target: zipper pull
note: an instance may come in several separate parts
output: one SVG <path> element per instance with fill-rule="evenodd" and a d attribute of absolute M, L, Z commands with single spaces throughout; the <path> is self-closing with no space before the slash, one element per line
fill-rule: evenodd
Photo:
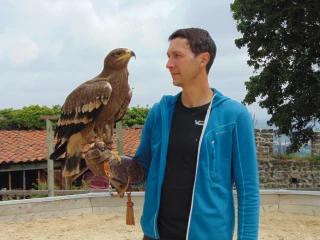
<path fill-rule="evenodd" d="M 211 141 L 212 147 L 212 157 L 214 160 L 215 154 L 215 141 L 213 140 Z"/>

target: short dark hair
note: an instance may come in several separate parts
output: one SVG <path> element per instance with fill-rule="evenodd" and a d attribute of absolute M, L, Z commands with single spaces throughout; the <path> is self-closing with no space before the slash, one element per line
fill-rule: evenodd
<path fill-rule="evenodd" d="M 187 40 L 191 50 L 195 56 L 199 55 L 201 53 L 208 52 L 210 55 L 210 59 L 206 67 L 207 74 L 209 71 L 214 61 L 216 54 L 216 45 L 215 43 L 207 31 L 203 29 L 197 28 L 186 28 L 184 29 L 179 29 L 170 35 L 168 40 L 170 41 L 176 38 L 180 38 L 185 39 Z"/>

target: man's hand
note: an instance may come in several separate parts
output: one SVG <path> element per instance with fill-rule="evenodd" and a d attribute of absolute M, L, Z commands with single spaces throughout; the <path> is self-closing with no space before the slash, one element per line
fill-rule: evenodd
<path fill-rule="evenodd" d="M 85 160 L 88 167 L 95 175 L 102 176 L 106 177 L 117 191 L 123 195 L 124 190 L 130 185 L 137 185 L 141 183 L 144 179 L 144 173 L 142 168 L 139 162 L 135 159 L 130 157 L 124 156 L 120 156 L 115 152 L 107 149 L 105 143 L 101 142 L 95 142 L 90 145 L 88 152 L 85 155 Z"/>

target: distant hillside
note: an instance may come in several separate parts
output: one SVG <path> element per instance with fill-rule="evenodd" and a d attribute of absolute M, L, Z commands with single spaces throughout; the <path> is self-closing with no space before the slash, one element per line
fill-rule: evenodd
<path fill-rule="evenodd" d="M 286 148 L 290 145 L 290 141 L 288 137 L 284 135 L 282 135 L 278 137 L 274 136 L 274 142 L 273 146 L 274 154 L 276 154 L 280 152 L 284 154 L 286 150 Z M 272 126 L 268 126 L 267 121 L 270 119 L 268 118 L 259 118 L 261 119 L 257 119 L 257 122 L 255 126 L 256 129 L 276 129 L 276 127 Z M 311 143 L 309 142 L 307 146 L 300 149 L 300 151 L 296 153 L 295 154 L 303 156 L 307 156 L 311 155 Z M 320 131 L 320 124 L 317 124 L 314 130 L 316 131 Z"/>
<path fill-rule="evenodd" d="M 276 129 L 275 125 L 270 127 L 267 123 L 267 121 L 271 118 L 257 118 L 257 122 L 256 123 L 255 128 L 260 129 Z M 320 123 L 317 123 L 314 130 L 316 131 L 320 131 Z"/>

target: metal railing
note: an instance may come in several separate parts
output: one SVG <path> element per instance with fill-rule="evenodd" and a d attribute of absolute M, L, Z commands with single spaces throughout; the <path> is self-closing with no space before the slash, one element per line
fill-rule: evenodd
<path fill-rule="evenodd" d="M 4 201 L 11 200 L 10 196 L 13 197 L 17 197 L 17 199 L 22 199 L 31 198 L 26 196 L 34 196 L 47 195 L 43 197 L 49 196 L 49 190 L 8 190 L 4 188 L 0 190 L 0 196 L 2 196 L 2 200 Z M 54 194 L 55 196 L 62 195 L 72 195 L 79 194 L 94 193 L 101 192 L 105 193 L 107 192 L 114 193 L 117 191 L 114 189 L 110 189 L 112 190 L 106 189 L 90 189 L 88 190 L 54 190 Z"/>

